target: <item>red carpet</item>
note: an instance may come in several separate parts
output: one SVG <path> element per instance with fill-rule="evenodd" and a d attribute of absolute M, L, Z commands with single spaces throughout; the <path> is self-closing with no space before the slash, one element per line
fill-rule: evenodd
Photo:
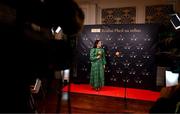
<path fill-rule="evenodd" d="M 125 89 L 121 87 L 104 86 L 99 92 L 97 92 L 91 88 L 91 86 L 87 84 L 72 84 L 70 85 L 71 89 L 70 87 L 70 92 L 79 93 L 89 94 L 100 95 L 106 96 L 119 97 L 124 98 L 124 93 Z M 155 101 L 159 98 L 160 94 L 159 92 L 155 92 L 155 91 L 139 89 L 127 88 L 126 91 L 126 97 L 130 99 L 144 100 L 147 101 Z M 63 91 L 67 91 L 68 90 L 68 86 L 67 86 L 63 88 Z"/>

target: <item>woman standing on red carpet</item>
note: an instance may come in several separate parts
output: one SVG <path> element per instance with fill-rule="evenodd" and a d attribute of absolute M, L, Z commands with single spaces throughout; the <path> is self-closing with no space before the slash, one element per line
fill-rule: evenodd
<path fill-rule="evenodd" d="M 93 88 L 97 91 L 99 91 L 102 87 L 103 85 L 104 87 L 104 71 L 106 62 L 105 57 L 105 52 L 103 48 L 102 47 L 102 42 L 100 40 L 96 40 L 93 47 L 90 51 L 90 56 L 91 66 L 90 79 L 90 83 Z"/>

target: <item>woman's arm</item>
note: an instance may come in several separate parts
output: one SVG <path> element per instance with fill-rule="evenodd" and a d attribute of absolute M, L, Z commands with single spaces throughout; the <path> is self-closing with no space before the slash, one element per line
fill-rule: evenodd
<path fill-rule="evenodd" d="M 96 49 L 91 49 L 90 52 L 90 61 L 93 62 L 99 59 L 96 55 L 95 50 Z"/>

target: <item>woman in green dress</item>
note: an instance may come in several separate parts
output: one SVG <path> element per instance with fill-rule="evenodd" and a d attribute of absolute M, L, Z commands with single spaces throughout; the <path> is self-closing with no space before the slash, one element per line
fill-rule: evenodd
<path fill-rule="evenodd" d="M 90 83 L 93 88 L 97 91 L 99 91 L 102 87 L 103 85 L 104 87 L 104 71 L 106 62 L 105 57 L 105 52 L 103 48 L 100 46 L 102 46 L 102 42 L 100 40 L 96 40 L 94 44 L 94 46 L 90 51 L 90 58 L 91 64 L 90 79 Z"/>

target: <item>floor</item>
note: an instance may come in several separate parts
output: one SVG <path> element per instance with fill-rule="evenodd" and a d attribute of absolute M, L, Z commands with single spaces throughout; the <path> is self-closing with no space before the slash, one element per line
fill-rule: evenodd
<path fill-rule="evenodd" d="M 146 114 L 154 103 L 155 102 L 148 101 L 144 101 L 131 99 L 127 99 L 114 97 L 105 96 L 93 95 L 78 93 L 70 93 L 68 94 L 67 92 L 57 93 L 57 91 L 53 91 L 47 95 L 46 94 L 46 98 L 39 103 L 38 112 L 45 113 L 124 113 L 128 114 L 130 113 L 137 114 L 141 113 Z M 70 96 L 69 98 L 68 100 L 68 95 Z"/>

